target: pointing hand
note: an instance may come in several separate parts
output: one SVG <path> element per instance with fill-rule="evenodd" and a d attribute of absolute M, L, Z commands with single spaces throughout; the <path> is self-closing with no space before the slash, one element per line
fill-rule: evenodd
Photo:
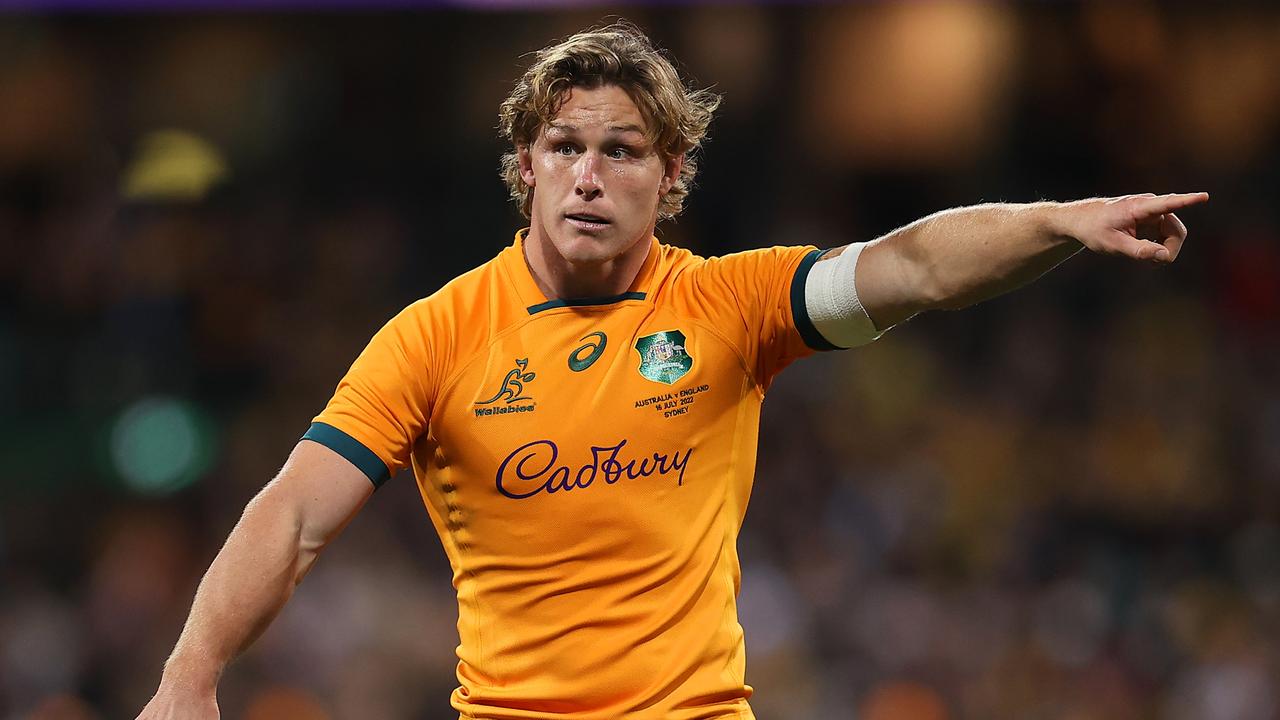
<path fill-rule="evenodd" d="M 1177 256 L 1189 231 L 1173 211 L 1208 201 L 1208 193 L 1194 193 L 1157 195 L 1151 194 L 1132 195 L 1112 198 L 1096 198 L 1067 203 L 1064 232 L 1094 252 L 1126 256 L 1134 259 L 1162 264 L 1171 263 Z"/>

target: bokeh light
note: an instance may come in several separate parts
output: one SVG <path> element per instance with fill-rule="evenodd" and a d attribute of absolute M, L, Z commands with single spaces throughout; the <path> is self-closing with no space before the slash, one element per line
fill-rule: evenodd
<path fill-rule="evenodd" d="M 129 488 L 139 493 L 150 495 L 166 495 L 187 486 L 200 476 L 208 464 L 212 442 L 208 421 L 196 407 L 181 400 L 165 397 L 146 397 L 128 407 L 116 420 L 110 437 L 110 453 L 114 470 Z"/>
<path fill-rule="evenodd" d="M 178 130 L 163 130 L 150 133 L 141 141 L 138 153 L 125 172 L 121 192 L 124 197 L 137 201 L 194 201 L 202 198 L 216 185 L 228 178 L 229 171 L 220 151 L 208 141 L 192 133 Z"/>

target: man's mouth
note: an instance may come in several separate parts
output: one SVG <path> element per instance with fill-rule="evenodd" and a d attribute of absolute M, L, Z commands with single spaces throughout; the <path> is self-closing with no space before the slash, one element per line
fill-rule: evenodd
<path fill-rule="evenodd" d="M 565 218 L 581 226 L 603 226 L 611 224 L 611 221 L 604 217 L 588 213 L 570 213 L 565 215 Z"/>

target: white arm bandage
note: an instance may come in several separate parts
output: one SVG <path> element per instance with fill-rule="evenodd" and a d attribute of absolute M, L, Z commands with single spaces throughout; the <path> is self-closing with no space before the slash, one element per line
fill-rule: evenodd
<path fill-rule="evenodd" d="M 855 284 L 855 270 L 858 258 L 867 243 L 849 244 L 839 256 L 818 261 L 811 267 L 805 282 L 805 298 L 806 310 L 814 326 L 827 341 L 840 348 L 850 348 L 866 344 L 878 338 L 883 332 L 877 330 L 859 300 Z"/>

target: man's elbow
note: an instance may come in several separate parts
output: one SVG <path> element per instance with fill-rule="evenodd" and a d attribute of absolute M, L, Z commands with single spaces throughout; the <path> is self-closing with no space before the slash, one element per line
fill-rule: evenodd
<path fill-rule="evenodd" d="M 964 309 L 981 301 L 983 295 L 974 292 L 970 289 L 959 287 L 952 287 L 943 285 L 937 292 L 931 301 L 931 309 L 951 311 Z"/>
<path fill-rule="evenodd" d="M 323 545 L 322 534 L 308 529 L 303 506 L 298 497 L 278 477 L 260 491 L 246 506 L 240 524 L 250 529 L 257 543 L 269 543 L 285 556 L 292 558 L 290 574 L 296 586 L 310 568 Z"/>
<path fill-rule="evenodd" d="M 942 310 L 957 309 L 965 305 L 957 304 L 961 299 L 962 291 L 937 263 L 926 257 L 909 258 L 903 265 L 904 286 L 909 289 L 911 315 L 931 310 Z"/>
<path fill-rule="evenodd" d="M 958 310 L 972 306 L 987 296 L 988 289 L 980 282 L 974 282 L 974 278 L 967 278 L 948 265 L 934 258 L 922 258 L 913 263 L 913 280 L 920 311 L 933 310 Z"/>

